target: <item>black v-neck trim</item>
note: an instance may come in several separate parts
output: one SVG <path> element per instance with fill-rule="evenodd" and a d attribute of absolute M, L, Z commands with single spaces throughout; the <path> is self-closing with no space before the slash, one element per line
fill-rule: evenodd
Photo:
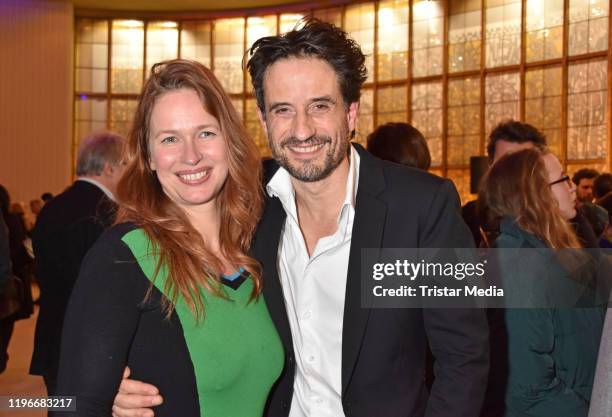
<path fill-rule="evenodd" d="M 223 276 L 221 276 L 221 283 L 228 287 L 232 288 L 233 290 L 237 290 L 249 277 L 249 273 L 245 270 L 241 272 L 240 276 L 233 280 L 228 279 Z"/>

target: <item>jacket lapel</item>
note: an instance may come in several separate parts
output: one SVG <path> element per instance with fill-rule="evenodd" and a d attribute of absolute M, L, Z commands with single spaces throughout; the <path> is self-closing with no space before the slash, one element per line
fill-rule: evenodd
<path fill-rule="evenodd" d="M 254 240 L 252 253 L 254 257 L 260 261 L 263 267 L 263 292 L 269 312 L 287 352 L 291 351 L 293 347 L 290 328 L 277 267 L 277 256 L 281 233 L 285 221 L 286 215 L 284 210 L 280 202 L 277 198 L 266 198 L 266 206 Z"/>
<path fill-rule="evenodd" d="M 386 215 L 386 204 L 377 197 L 385 187 L 385 182 L 380 161 L 369 154 L 360 145 L 354 145 L 360 155 L 360 166 L 359 179 L 348 267 L 344 314 L 342 348 L 342 393 L 344 394 L 350 382 L 359 354 L 363 337 L 370 313 L 368 306 L 361 307 L 361 253 L 364 248 L 381 248 Z"/>

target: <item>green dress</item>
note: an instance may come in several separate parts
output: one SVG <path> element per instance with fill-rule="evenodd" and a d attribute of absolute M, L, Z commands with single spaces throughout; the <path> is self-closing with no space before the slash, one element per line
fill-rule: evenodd
<path fill-rule="evenodd" d="M 205 318 L 198 323 L 183 299 L 179 298 L 176 304 L 176 311 L 181 323 L 185 340 L 193 363 L 199 398 L 201 416 L 222 417 L 261 417 L 270 386 L 280 374 L 283 364 L 283 348 L 266 306 L 262 299 L 248 303 L 253 287 L 253 280 L 247 279 L 236 289 L 224 286 L 222 290 L 227 296 L 227 300 L 211 294 L 203 289 Z M 136 229 L 125 235 L 122 239 L 129 247 L 147 278 L 152 279 L 158 259 L 151 254 L 149 241 L 142 229 Z M 165 294 L 166 271 L 162 269 L 157 278 L 153 281 L 156 288 Z"/>

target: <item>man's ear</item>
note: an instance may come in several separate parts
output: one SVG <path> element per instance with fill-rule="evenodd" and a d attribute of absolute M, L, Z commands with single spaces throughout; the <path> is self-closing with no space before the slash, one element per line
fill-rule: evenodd
<path fill-rule="evenodd" d="M 108 161 L 107 160 L 104 164 L 103 171 L 103 175 L 107 177 L 112 177 L 115 170 L 115 168 L 113 164 Z"/>
<path fill-rule="evenodd" d="M 351 137 L 353 137 L 357 126 L 358 113 L 359 107 L 359 101 L 355 101 L 355 102 L 350 103 L 347 113 L 347 121 L 349 129 L 349 132 L 351 132 Z"/>

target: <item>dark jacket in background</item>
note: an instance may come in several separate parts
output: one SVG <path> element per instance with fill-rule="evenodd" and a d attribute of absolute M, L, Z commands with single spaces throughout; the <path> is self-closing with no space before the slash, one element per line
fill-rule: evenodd
<path fill-rule="evenodd" d="M 42 375 L 51 380 L 55 380 L 57 373 L 60 343 L 63 319 L 68 302 L 84 256 L 104 230 L 112 223 L 116 206 L 97 186 L 88 182 L 76 180 L 76 182 L 44 206 L 38 218 L 32 236 L 36 264 L 37 276 L 41 291 L 39 316 L 36 326 L 34 349 L 30 370 L 31 374 Z"/>
<path fill-rule="evenodd" d="M 576 298 L 585 301 L 585 296 L 594 299 L 594 292 L 590 292 L 588 285 L 581 286 L 569 276 L 552 250 L 548 250 L 544 243 L 531 234 L 523 230 L 510 219 L 505 217 L 500 225 L 500 234 L 494 245 L 500 249 L 522 249 L 518 251 L 498 251 L 499 269 L 505 289 L 525 284 L 522 288 L 532 287 L 533 292 L 523 295 L 527 298 L 544 302 L 541 308 L 507 308 L 504 313 L 508 344 L 508 374 L 506 392 L 506 417 L 587 417 L 604 317 L 604 308 L 582 308 L 559 305 L 545 306 L 546 302 L 558 304 L 562 298 L 555 298 L 554 294 L 571 295 L 576 294 Z"/>
<path fill-rule="evenodd" d="M 0 215 L 0 294 L 3 292 L 4 288 L 8 281 L 12 273 L 8 232 L 8 230 L 1 214 Z"/>

